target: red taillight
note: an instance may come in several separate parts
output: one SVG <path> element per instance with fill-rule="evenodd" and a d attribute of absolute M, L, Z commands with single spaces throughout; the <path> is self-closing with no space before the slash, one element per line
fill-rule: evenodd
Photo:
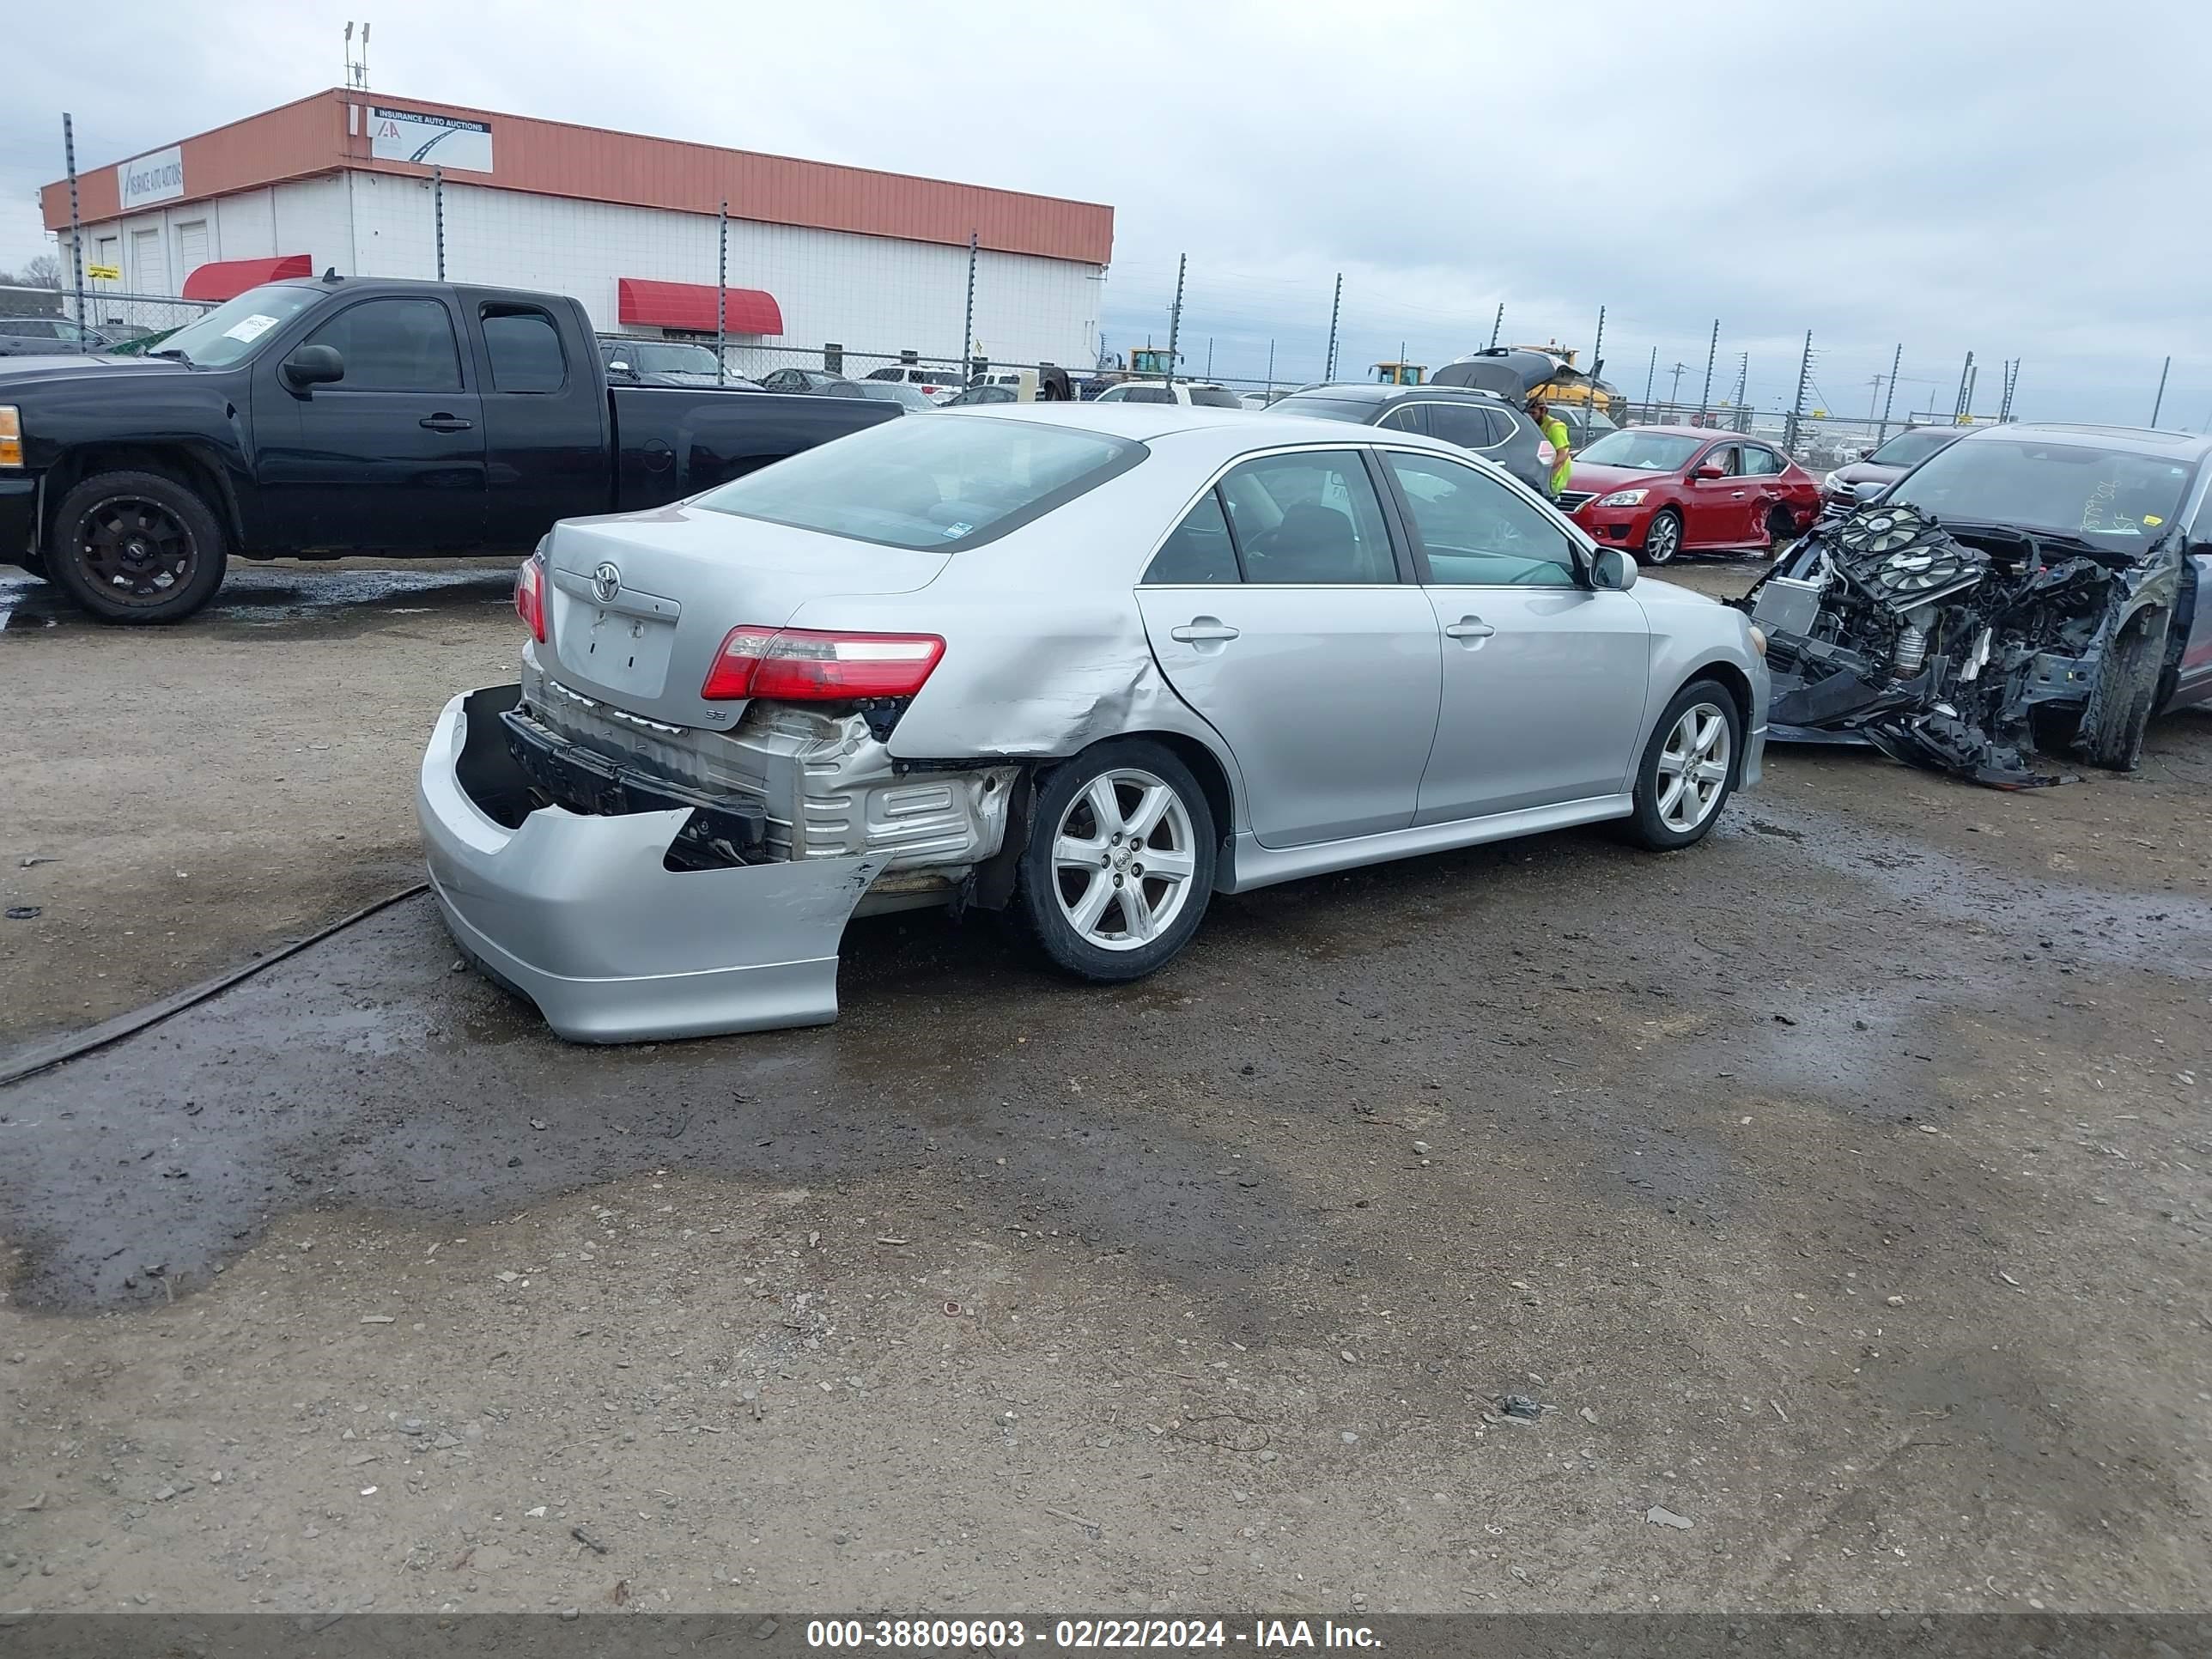
<path fill-rule="evenodd" d="M 518 574 L 514 596 L 516 612 L 529 628 L 535 641 L 542 644 L 547 640 L 547 623 L 544 589 L 544 568 L 539 561 L 534 557 L 523 563 Z"/>
<path fill-rule="evenodd" d="M 764 699 L 801 702 L 834 702 L 911 696 L 920 690 L 944 653 L 944 641 L 934 635 L 841 632 L 739 626 L 726 636 L 700 693 L 702 700 Z"/>

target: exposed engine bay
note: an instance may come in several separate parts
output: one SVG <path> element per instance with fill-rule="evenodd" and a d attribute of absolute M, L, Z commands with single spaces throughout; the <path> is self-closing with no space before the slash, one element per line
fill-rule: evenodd
<path fill-rule="evenodd" d="M 1982 524 L 1947 526 L 1911 507 L 1871 504 L 1815 527 L 1738 602 L 1765 633 L 1773 684 L 1769 732 L 1778 741 L 1867 743 L 1897 759 L 2009 790 L 2064 781 L 2031 761 L 2039 746 L 2118 769 L 2131 769 L 2167 667 L 2169 625 L 2185 566 L 2178 535 L 2124 554 L 2097 547 L 2079 538 Z"/>

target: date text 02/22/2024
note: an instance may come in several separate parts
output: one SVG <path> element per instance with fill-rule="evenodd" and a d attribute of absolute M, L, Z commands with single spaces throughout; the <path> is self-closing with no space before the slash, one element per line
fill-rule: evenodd
<path fill-rule="evenodd" d="M 1261 1620 L 1246 1629 L 1230 1627 L 1224 1620 L 1162 1619 L 1061 1619 L 1034 1628 L 1020 1619 L 812 1620 L 805 1627 L 809 1647 L 832 1650 L 974 1649 L 1002 1651 L 1036 1644 L 1060 1650 L 1198 1650 L 1241 1646 L 1258 1651 L 1322 1649 L 1364 1650 L 1379 1645 L 1370 1626 L 1296 1620 Z"/>

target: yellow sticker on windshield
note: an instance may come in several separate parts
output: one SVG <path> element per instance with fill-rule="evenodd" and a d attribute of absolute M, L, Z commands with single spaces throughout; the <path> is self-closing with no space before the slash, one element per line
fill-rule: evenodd
<path fill-rule="evenodd" d="M 2161 517 L 2147 514 L 2143 516 L 2142 521 L 2146 526 L 2155 526 L 2161 525 L 2163 520 Z"/>

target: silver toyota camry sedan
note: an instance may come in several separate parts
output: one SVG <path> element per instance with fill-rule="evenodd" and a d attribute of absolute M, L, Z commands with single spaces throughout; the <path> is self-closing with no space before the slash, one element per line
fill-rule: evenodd
<path fill-rule="evenodd" d="M 663 509 L 560 523 L 520 571 L 516 605 L 527 629 L 520 682 L 459 696 L 445 707 L 421 767 L 418 802 L 432 881 L 455 939 L 492 976 L 531 999 L 564 1037 L 619 1042 L 830 1020 L 841 937 L 852 915 L 930 905 L 1011 910 L 1052 964 L 1085 980 L 1124 981 L 1157 970 L 1190 941 L 1213 895 L 1595 820 L 1615 819 L 1645 848 L 1681 848 L 1706 834 L 1731 792 L 1759 779 L 1768 684 L 1760 634 L 1741 612 L 1638 574 L 1619 550 L 1599 547 L 1501 470 L 1442 442 L 1395 431 L 1186 405 L 1012 405 L 884 423 Z"/>

